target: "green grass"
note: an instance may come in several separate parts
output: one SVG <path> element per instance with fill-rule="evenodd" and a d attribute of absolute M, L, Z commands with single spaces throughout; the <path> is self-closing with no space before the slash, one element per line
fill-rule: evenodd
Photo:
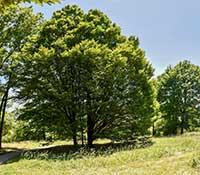
<path fill-rule="evenodd" d="M 3 143 L 2 146 L 3 148 L 12 149 L 12 148 L 15 149 L 31 149 L 37 147 L 39 147 L 41 143 L 40 142 L 32 141 L 24 141 L 22 142 L 17 142 L 7 143 Z"/>
<path fill-rule="evenodd" d="M 0 174 L 3 175 L 71 175 L 143 175 L 199 175 L 200 169 L 200 133 L 192 133 L 176 137 L 154 138 L 153 140 L 154 144 L 146 148 L 127 150 L 120 150 L 116 152 L 112 152 L 111 150 L 107 150 L 107 154 L 95 154 L 91 152 L 80 157 L 81 152 L 71 154 L 77 156 L 71 156 L 70 158 L 68 154 L 61 154 L 57 155 L 55 154 L 49 155 L 45 153 L 42 153 L 34 158 L 30 158 L 29 156 L 23 156 L 19 159 L 0 166 Z"/>
<path fill-rule="evenodd" d="M 11 148 L 26 149 L 31 149 L 39 147 L 41 147 L 43 143 L 47 143 L 44 141 L 39 141 L 41 142 L 35 141 L 22 141 L 20 142 L 4 143 L 2 145 L 3 148 Z M 72 144 L 72 142 L 70 141 L 63 141 L 57 140 L 59 141 L 52 142 L 51 146 L 52 145 L 59 145 Z"/>
<path fill-rule="evenodd" d="M 38 148 L 43 147 L 43 144 L 47 142 L 43 141 L 39 141 L 41 142 L 33 141 L 20 141 L 22 142 L 3 143 L 2 145 L 2 149 L 0 149 L 0 155 L 11 152 L 19 150 L 26 150 Z M 73 143 L 70 141 L 65 141 L 61 140 L 63 141 L 57 140 L 59 141 L 56 141 L 52 143 L 51 142 L 51 146 L 56 145 L 60 145 L 71 144 Z M 46 146 L 50 146 L 50 145 L 48 145 Z"/>

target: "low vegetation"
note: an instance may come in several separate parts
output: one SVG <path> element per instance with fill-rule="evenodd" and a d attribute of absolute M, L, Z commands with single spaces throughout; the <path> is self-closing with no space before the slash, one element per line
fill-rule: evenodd
<path fill-rule="evenodd" d="M 172 137 L 156 138 L 153 139 L 153 145 L 145 148 L 132 149 L 131 147 L 125 147 L 116 151 L 111 149 L 107 149 L 104 154 L 96 154 L 95 150 L 90 150 L 90 151 L 82 149 L 82 152 L 75 152 L 70 154 L 62 153 L 38 153 L 37 155 L 33 153 L 26 153 L 18 159 L 1 166 L 1 175 L 8 175 L 14 174 L 25 175 L 27 174 L 38 175 L 72 174 L 109 174 L 123 174 L 146 175 L 148 174 L 159 175 L 167 173 L 169 175 L 198 175 L 200 166 L 200 133 L 191 133 L 189 134 L 185 134 L 181 136 Z"/>

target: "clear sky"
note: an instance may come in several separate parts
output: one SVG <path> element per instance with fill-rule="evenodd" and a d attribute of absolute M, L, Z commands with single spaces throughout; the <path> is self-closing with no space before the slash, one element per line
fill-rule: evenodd
<path fill-rule="evenodd" d="M 49 19 L 52 15 L 53 11 L 58 10 L 68 4 L 75 4 L 82 8 L 86 12 L 90 9 L 98 9 L 104 12 L 110 19 L 121 27 L 123 34 L 127 36 L 134 35 L 139 37 L 140 41 L 140 46 L 146 53 L 147 58 L 152 64 L 156 70 L 155 74 L 158 75 L 164 71 L 169 64 L 174 65 L 180 61 L 186 59 L 195 64 L 200 65 L 200 0 L 64 0 L 59 4 L 50 6 L 46 5 L 42 7 L 35 5 L 33 5 L 35 12 L 43 12 L 46 19 Z"/>

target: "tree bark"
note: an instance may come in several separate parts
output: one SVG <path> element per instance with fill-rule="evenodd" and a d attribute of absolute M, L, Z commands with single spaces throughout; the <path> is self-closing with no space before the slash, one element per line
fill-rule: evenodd
<path fill-rule="evenodd" d="M 181 134 L 180 132 L 181 136 L 184 132 L 184 130 L 185 126 L 184 128 L 185 124 L 186 120 L 185 121 L 186 117 L 186 111 L 187 110 L 183 109 L 181 121 Z"/>
<path fill-rule="evenodd" d="M 83 126 L 82 117 L 80 115 L 80 119 L 81 131 L 81 145 L 84 146 L 84 133 Z"/>
<path fill-rule="evenodd" d="M 2 105 L 1 107 L 2 109 L 2 116 L 0 126 L 0 150 L 2 147 L 2 143 L 3 129 L 4 120 L 6 111 L 6 108 L 8 97 L 9 88 L 8 87 L 2 100 L 1 106 Z M 0 113 L 1 115 L 1 110 Z"/>
<path fill-rule="evenodd" d="M 185 121 L 184 120 L 185 116 L 184 115 L 181 121 L 181 134 L 180 132 L 181 136 L 184 132 L 184 125 Z"/>
<path fill-rule="evenodd" d="M 5 96 L 5 95 L 4 93 L 2 100 L 1 99 L 0 112 L 0 117 L 1 115 L 1 114 L 4 102 Z"/>
<path fill-rule="evenodd" d="M 73 137 L 72 135 L 73 139 L 73 143 L 75 147 L 78 143 L 77 140 L 76 129 L 73 129 L 72 131 L 73 133 Z"/>
<path fill-rule="evenodd" d="M 77 131 L 76 126 L 77 128 L 76 121 L 76 114 L 73 110 L 72 113 L 72 117 L 71 115 L 72 120 L 71 123 L 72 131 L 73 143 L 75 147 L 78 143 L 77 140 Z"/>
<path fill-rule="evenodd" d="M 185 128 L 181 127 L 181 136 L 184 132 L 184 129 Z"/>
<path fill-rule="evenodd" d="M 81 145 L 84 146 L 84 137 L 83 130 L 81 130 Z"/>
<path fill-rule="evenodd" d="M 87 141 L 88 147 L 92 147 L 93 145 L 93 136 L 94 130 L 93 132 L 94 126 L 93 125 L 92 116 L 89 114 L 87 118 Z"/>
<path fill-rule="evenodd" d="M 2 126 L 2 119 L 1 115 L 3 106 L 4 104 L 5 95 L 4 93 L 2 100 L 1 99 L 0 112 L 1 124 Z M 1 139 L 0 140 L 0 150 L 2 148 Z M 2 136 L 1 135 L 3 134 L 0 134 L 0 139 Z M 0 129 L 1 130 L 1 127 Z M 0 132 L 1 132 L 2 131 L 0 131 Z"/>
<path fill-rule="evenodd" d="M 153 122 L 152 131 L 152 136 L 155 136 L 156 132 L 155 128 L 155 124 Z"/>

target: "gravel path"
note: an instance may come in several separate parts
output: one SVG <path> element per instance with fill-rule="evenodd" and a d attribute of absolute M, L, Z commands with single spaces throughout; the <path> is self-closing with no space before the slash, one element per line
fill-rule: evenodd
<path fill-rule="evenodd" d="M 22 151 L 15 151 L 17 152 L 12 152 L 1 155 L 0 156 L 0 165 L 6 163 L 7 161 L 17 157 L 21 155 Z"/>

